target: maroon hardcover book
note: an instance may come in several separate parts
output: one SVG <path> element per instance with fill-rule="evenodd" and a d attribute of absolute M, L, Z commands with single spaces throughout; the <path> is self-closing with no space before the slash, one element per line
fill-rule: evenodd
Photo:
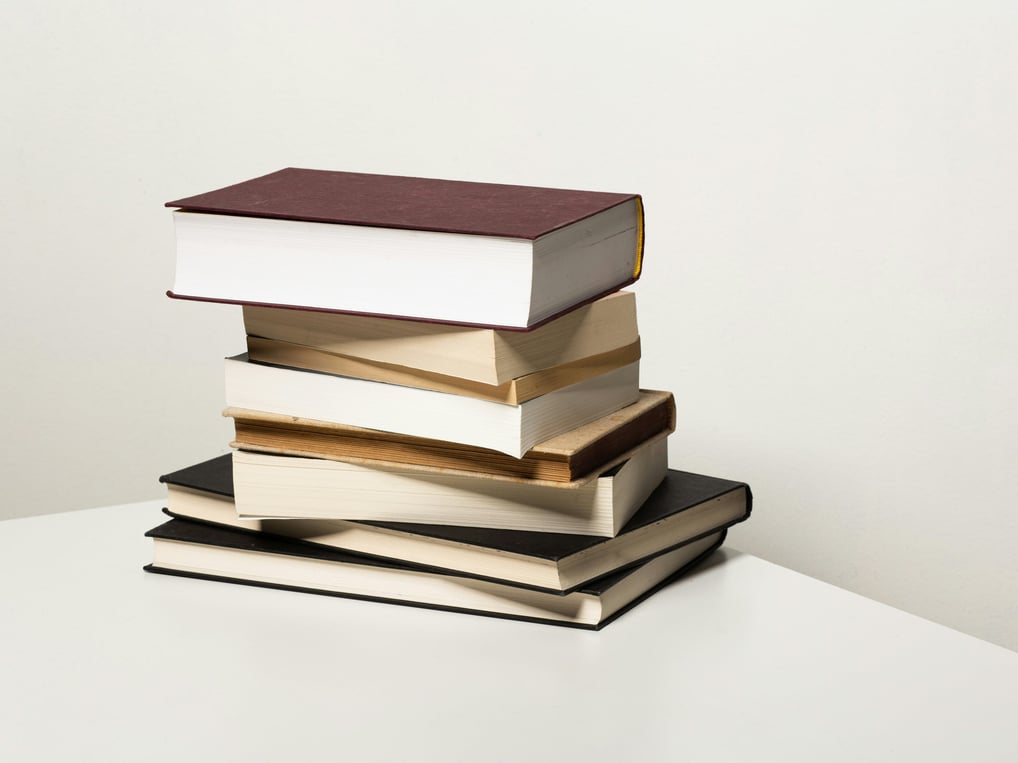
<path fill-rule="evenodd" d="M 643 205 L 639 195 L 294 168 L 288 168 L 227 187 L 166 203 L 177 210 L 178 275 L 169 297 L 340 312 L 526 330 L 634 282 L 641 274 L 644 243 Z M 459 241 L 434 238 L 431 234 L 454 235 Z M 265 220 L 281 221 L 269 233 Z M 393 236 L 406 231 L 413 237 Z"/>
<path fill-rule="evenodd" d="M 165 206 L 192 211 L 333 223 L 518 238 L 531 240 L 632 199 L 639 199 L 639 195 L 546 188 L 295 168 L 288 168 L 206 193 L 169 202 Z"/>

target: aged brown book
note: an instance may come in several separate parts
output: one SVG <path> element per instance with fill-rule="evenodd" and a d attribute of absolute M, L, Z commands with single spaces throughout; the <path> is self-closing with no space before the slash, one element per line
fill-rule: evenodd
<path fill-rule="evenodd" d="M 223 414 L 234 419 L 236 435 L 231 445 L 239 449 L 274 454 L 303 456 L 370 464 L 397 465 L 408 468 L 438 469 L 462 473 L 484 474 L 493 479 L 524 479 L 554 483 L 583 483 L 626 459 L 642 443 L 667 436 L 675 429 L 675 403 L 671 392 L 642 390 L 637 402 L 607 416 L 538 444 L 518 459 L 497 451 L 373 430 L 235 408 L 227 408 Z"/>
<path fill-rule="evenodd" d="M 177 270 L 171 296 L 204 300 L 394 316 L 450 323 L 527 329 L 635 281 L 641 273 L 643 251 L 643 209 L 640 195 L 288 168 L 224 188 L 166 203 L 176 208 Z"/>
<path fill-rule="evenodd" d="M 531 331 L 513 331 L 307 310 L 244 306 L 243 313 L 246 332 L 250 337 L 269 339 L 310 347 L 333 354 L 470 380 L 489 385 L 500 385 L 519 377 L 632 345 L 639 340 L 635 293 L 622 290 L 575 309 Z"/>

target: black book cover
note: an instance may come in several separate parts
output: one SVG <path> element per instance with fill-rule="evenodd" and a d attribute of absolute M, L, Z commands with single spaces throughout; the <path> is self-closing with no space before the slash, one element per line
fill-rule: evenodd
<path fill-rule="evenodd" d="M 429 575 L 470 578 L 430 570 L 403 563 L 370 559 L 328 547 L 264 533 L 254 533 L 228 527 L 176 518 L 149 530 L 145 535 L 154 539 L 228 548 L 267 554 L 277 554 L 336 563 L 388 568 Z M 600 629 L 697 565 L 723 544 L 727 532 L 723 530 L 708 548 L 663 580 L 596 624 L 579 623 L 440 605 L 429 603 L 288 585 L 161 567 L 154 563 L 146 565 L 142 568 L 148 572 L 323 595 L 404 605 L 409 606 L 596 630 Z M 637 571 L 638 566 L 612 573 L 582 586 L 577 593 L 599 597 Z M 512 585 L 501 583 L 507 589 L 513 589 Z"/>
<path fill-rule="evenodd" d="M 597 536 L 394 522 L 363 521 L 357 523 L 433 538 L 553 561 L 558 561 L 594 546 L 609 543 L 614 539 Z M 669 469 L 664 480 L 620 532 L 619 536 L 662 520 L 668 517 L 736 490 L 744 489 L 746 494 L 746 511 L 738 521 L 747 520 L 752 510 L 752 492 L 745 483 Z M 160 482 L 233 498 L 232 463 L 230 453 L 162 476 Z"/>

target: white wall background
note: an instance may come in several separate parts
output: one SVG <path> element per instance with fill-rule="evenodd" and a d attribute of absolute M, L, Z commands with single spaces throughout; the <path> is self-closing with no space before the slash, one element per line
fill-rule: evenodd
<path fill-rule="evenodd" d="M 749 481 L 756 491 L 757 514 L 730 536 L 733 546 L 992 641 L 1018 649 L 1018 524 L 1013 485 L 1018 447 L 1018 213 L 1018 5 L 1012 2 L 521 2 L 94 2 L 4 3 L 0 9 L 0 242 L 5 270 L 2 281 L 4 444 L 2 518 L 159 497 L 158 475 L 225 451 L 231 430 L 222 410 L 221 357 L 242 349 L 242 328 L 236 308 L 168 300 L 174 259 L 170 214 L 161 203 L 290 165 L 643 193 L 649 249 L 639 292 L 645 385 L 676 392 L 680 426 L 672 441 L 672 466 Z"/>

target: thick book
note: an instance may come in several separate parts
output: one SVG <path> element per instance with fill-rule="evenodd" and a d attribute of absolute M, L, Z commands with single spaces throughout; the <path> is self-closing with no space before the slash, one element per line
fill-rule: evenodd
<path fill-rule="evenodd" d="M 643 209 L 640 195 L 288 168 L 261 177 L 165 204 L 176 209 L 177 271 L 171 296 L 227 302 L 295 307 L 525 329 L 635 281 L 640 275 L 643 252 Z"/>
<path fill-rule="evenodd" d="M 393 466 L 370 466 L 339 461 L 235 451 L 233 455 L 233 478 L 237 514 L 242 517 L 256 518 L 377 520 L 605 536 L 614 537 L 664 478 L 667 468 L 667 440 L 661 439 L 637 449 L 628 460 L 582 486 L 535 484 L 526 480 L 493 480 L 480 476 L 405 469 Z"/>
<path fill-rule="evenodd" d="M 569 482 L 584 483 L 629 457 L 635 449 L 646 442 L 665 437 L 674 431 L 676 411 L 673 394 L 665 391 L 641 390 L 637 401 L 614 412 L 535 445 L 519 459 L 493 450 L 357 427 L 237 408 L 227 408 L 223 414 L 234 419 L 235 437 L 230 446 L 243 450 L 381 465 L 399 465 L 407 468 L 436 469 L 459 473 L 482 474 L 493 479 L 524 479 L 556 483 Z"/>
<path fill-rule="evenodd" d="M 724 542 L 724 532 L 712 535 L 634 567 L 597 580 L 568 595 L 558 595 L 395 563 L 372 560 L 332 549 L 289 539 L 178 519 L 173 519 L 145 533 L 153 540 L 153 562 L 143 568 L 151 572 L 356 599 L 598 630 L 703 559 Z"/>
<path fill-rule="evenodd" d="M 639 361 L 582 380 L 516 405 L 454 394 L 323 373 L 255 363 L 242 354 L 225 360 L 226 406 L 335 423 L 487 448 L 520 458 L 536 444 L 590 422 L 635 402 L 639 396 Z"/>
<path fill-rule="evenodd" d="M 473 381 L 489 385 L 500 385 L 517 378 L 632 345 L 639 340 L 635 293 L 622 290 L 575 309 L 531 331 L 524 332 L 316 311 L 252 306 L 243 306 L 243 317 L 247 336 L 310 347 L 327 353 Z M 268 354 L 263 360 L 274 362 Z"/>
<path fill-rule="evenodd" d="M 346 356 L 303 345 L 257 337 L 247 336 L 248 360 L 255 362 L 447 393 L 518 406 L 532 399 L 639 361 L 641 353 L 639 339 L 629 345 L 541 370 L 495 385 L 384 363 Z"/>
<path fill-rule="evenodd" d="M 615 538 L 407 523 L 330 520 L 240 520 L 235 509 L 231 456 L 226 454 L 160 477 L 167 486 L 167 507 L 171 515 L 288 537 L 365 555 L 526 586 L 550 592 L 568 592 L 594 579 L 645 560 L 745 521 L 752 511 L 752 493 L 744 483 L 669 469 L 664 480 Z"/>

